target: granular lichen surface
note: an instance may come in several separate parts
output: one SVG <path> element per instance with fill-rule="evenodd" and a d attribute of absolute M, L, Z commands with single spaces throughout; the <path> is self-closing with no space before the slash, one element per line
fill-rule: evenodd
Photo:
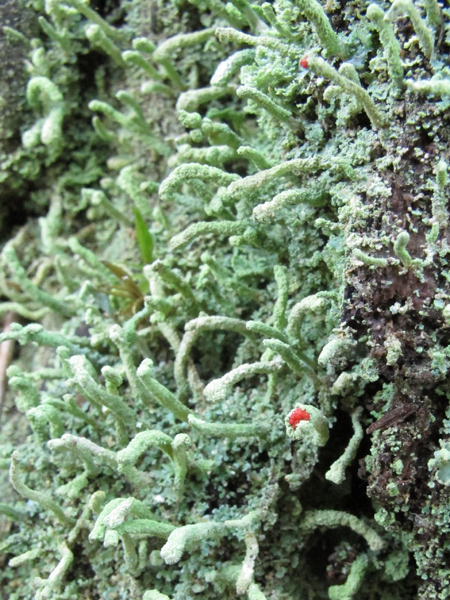
<path fill-rule="evenodd" d="M 13 0 L 0 5 L 0 49 L 9 67 L 0 76 L 0 193 L 2 197 L 0 275 L 0 579 L 0 599 L 205 600 L 244 598 L 251 600 L 411 600 L 450 599 L 450 387 L 450 296 L 448 186 L 450 90 L 450 9 L 439 1 L 237 0 L 109 0 Z"/>

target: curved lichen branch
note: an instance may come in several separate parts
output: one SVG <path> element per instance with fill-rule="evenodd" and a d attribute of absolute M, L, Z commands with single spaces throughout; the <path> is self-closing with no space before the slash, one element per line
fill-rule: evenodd
<path fill-rule="evenodd" d="M 19 555 L 14 557 L 8 561 L 8 566 L 13 567 L 17 567 L 32 561 L 39 557 L 43 550 L 39 547 L 25 552 Z"/>
<path fill-rule="evenodd" d="M 194 163 L 181 165 L 173 170 L 169 176 L 160 184 L 159 193 L 161 200 L 166 201 L 173 199 L 175 193 L 178 188 L 190 180 L 195 179 L 199 179 L 204 182 L 211 182 L 218 186 L 227 186 L 233 181 L 241 178 L 237 175 L 228 173 L 219 168 L 206 165 L 202 165 Z"/>
<path fill-rule="evenodd" d="M 95 464 L 117 470 L 117 463 L 115 453 L 98 445 L 86 438 L 66 433 L 59 439 L 52 439 L 47 443 L 49 448 L 53 451 L 70 451 L 81 460 L 85 465 L 88 473 L 93 474 L 99 472 Z"/>
<path fill-rule="evenodd" d="M 281 41 L 275 37 L 263 36 L 264 35 L 257 36 L 249 35 L 235 29 L 218 27 L 216 30 L 216 35 L 221 42 L 235 42 L 252 46 L 263 46 L 278 51 L 284 56 L 288 56 L 299 51 L 294 47 Z"/>
<path fill-rule="evenodd" d="M 448 183 L 448 165 L 446 161 L 442 159 L 440 159 L 437 164 L 435 170 L 436 177 L 436 181 L 439 191 L 442 192 Z"/>
<path fill-rule="evenodd" d="M 124 40 L 126 38 L 126 34 L 112 26 L 99 15 L 96 11 L 89 7 L 87 3 L 82 0 L 66 0 L 66 3 L 73 7 L 89 20 L 99 26 L 106 35 L 118 41 Z"/>
<path fill-rule="evenodd" d="M 161 551 L 161 555 L 166 564 L 175 564 L 180 560 L 184 551 L 190 544 L 206 539 L 217 541 L 226 535 L 229 531 L 237 528 L 247 530 L 252 524 L 252 523 L 261 519 L 261 511 L 253 511 L 240 519 L 236 519 L 223 522 L 208 521 L 176 528 L 170 535 L 166 543 Z"/>
<path fill-rule="evenodd" d="M 245 321 L 228 317 L 216 316 L 202 316 L 188 322 L 185 327 L 185 333 L 181 341 L 174 365 L 174 374 L 177 385 L 180 398 L 184 398 L 188 395 L 188 390 L 186 374 L 186 367 L 190 353 L 199 335 L 204 331 L 232 331 L 247 336 L 248 334 Z"/>
<path fill-rule="evenodd" d="M 434 36 L 427 26 L 426 22 L 422 19 L 418 10 L 411 0 L 395 0 L 386 15 L 384 19 L 392 21 L 406 13 L 409 17 L 411 21 L 418 38 L 420 47 L 427 58 L 430 59 L 434 50 Z"/>
<path fill-rule="evenodd" d="M 376 257 L 368 254 L 364 252 L 358 248 L 354 248 L 352 252 L 354 258 L 359 261 L 368 266 L 375 267 L 379 267 L 383 268 L 388 266 L 389 264 L 388 260 L 384 258 L 380 257 Z"/>
<path fill-rule="evenodd" d="M 396 37 L 391 23 L 385 19 L 385 14 L 381 8 L 376 4 L 370 4 L 367 10 L 367 16 L 374 24 L 379 34 L 380 40 L 382 44 L 390 76 L 397 87 L 401 89 L 405 87 L 403 66 L 402 65 L 400 55 L 400 45 Z"/>
<path fill-rule="evenodd" d="M 97 491 L 91 496 L 90 505 L 91 510 L 98 515 L 93 528 L 89 535 L 89 541 L 103 541 L 106 533 L 107 527 L 105 520 L 114 509 L 122 505 L 122 503 L 128 500 L 128 498 L 116 498 L 107 503 L 102 509 L 100 508 L 105 498 L 105 493 L 101 491 Z"/>
<path fill-rule="evenodd" d="M 402 230 L 397 236 L 394 243 L 393 248 L 395 253 L 400 259 L 405 267 L 409 267 L 413 264 L 413 260 L 406 248 L 410 240 L 410 236 L 408 232 Z"/>
<path fill-rule="evenodd" d="M 303 514 L 300 526 L 300 532 L 307 534 L 311 534 L 316 528 L 321 527 L 332 529 L 339 527 L 349 527 L 356 533 L 362 536 L 368 544 L 370 549 L 375 552 L 384 548 L 384 542 L 375 530 L 370 527 L 362 520 L 346 512 L 333 510 L 310 510 Z"/>
<path fill-rule="evenodd" d="M 242 567 L 238 565 L 231 565 L 226 567 L 220 571 L 218 579 L 227 585 L 232 585 L 236 587 L 237 582 L 241 572 L 242 572 Z M 267 596 L 262 592 L 258 584 L 253 581 L 252 580 L 247 589 L 247 600 L 268 600 Z"/>
<path fill-rule="evenodd" d="M 267 157 L 261 152 L 249 146 L 239 146 L 237 150 L 237 154 L 242 157 L 252 162 L 257 168 L 259 170 L 267 169 L 273 166 L 273 162 L 267 159 Z"/>
<path fill-rule="evenodd" d="M 178 275 L 167 265 L 160 259 L 153 261 L 151 265 L 147 265 L 144 269 L 144 273 L 149 280 L 151 272 L 157 273 L 165 284 L 169 287 L 180 293 L 184 297 L 187 302 L 189 309 L 193 311 L 194 315 L 199 313 L 201 307 L 189 284 Z"/>
<path fill-rule="evenodd" d="M 212 86 L 227 86 L 231 80 L 238 71 L 245 65 L 250 64 L 254 61 L 255 55 L 255 51 L 252 49 L 244 49 L 233 54 L 219 64 L 216 69 L 210 81 Z"/>
<path fill-rule="evenodd" d="M 40 304 L 66 316 L 70 316 L 75 312 L 68 302 L 64 302 L 56 297 L 55 294 L 51 294 L 42 290 L 30 279 L 21 263 L 11 242 L 4 246 L 2 253 L 2 259 L 7 265 L 12 274 L 14 279 L 20 286 L 32 299 Z"/>
<path fill-rule="evenodd" d="M 151 447 L 156 446 L 171 458 L 173 458 L 172 445 L 172 439 L 166 434 L 157 430 L 146 430 L 135 435 L 135 436 L 126 448 L 118 452 L 117 457 L 117 461 L 120 471 L 127 466 L 134 466 L 141 456 Z"/>
<path fill-rule="evenodd" d="M 326 298 L 318 294 L 314 294 L 304 298 L 293 306 L 289 313 L 287 327 L 286 331 L 288 338 L 293 338 L 294 340 L 298 340 L 300 336 L 299 332 L 300 324 L 305 315 L 310 314 L 322 314 L 326 307 L 327 302 Z"/>
<path fill-rule="evenodd" d="M 362 413 L 362 407 L 358 407 L 351 415 L 354 433 L 350 440 L 346 449 L 339 459 L 333 463 L 325 475 L 325 478 L 336 484 L 340 484 L 344 482 L 345 478 L 345 471 L 355 457 L 360 443 L 363 437 L 363 429 L 360 422 L 360 418 Z"/>
<path fill-rule="evenodd" d="M 137 170 L 134 165 L 129 165 L 121 169 L 119 175 L 116 180 L 117 185 L 129 196 L 145 221 L 152 219 L 152 211 L 148 196 L 141 190 L 140 183 L 140 176 L 137 172 Z"/>
<path fill-rule="evenodd" d="M 147 143 L 149 147 L 164 156 L 170 155 L 170 149 L 168 145 L 154 134 L 151 127 L 143 117 L 142 112 L 137 103 L 128 92 L 120 91 L 115 95 L 120 101 L 129 106 L 133 110 L 128 115 L 116 109 L 110 104 L 106 102 L 94 99 L 89 102 L 88 107 L 91 111 L 101 112 L 110 119 L 120 125 L 123 129 L 127 130 L 140 138 Z"/>
<path fill-rule="evenodd" d="M 211 147 L 201 148 L 194 148 L 189 144 L 184 144 L 178 147 L 177 161 L 182 162 L 208 164 L 218 168 L 223 168 L 224 164 L 236 158 L 235 148 L 240 145 L 240 139 L 230 130 L 227 132 L 223 130 L 223 139 L 227 142 L 223 145 L 215 145 Z M 220 124 L 213 124 L 209 131 L 215 129 Z M 206 132 L 206 128 L 202 127 L 202 131 Z M 222 135 L 219 131 L 217 137 Z M 210 142 L 213 138 L 208 136 Z M 224 125 L 224 130 L 228 127 Z"/>
<path fill-rule="evenodd" d="M 73 526 L 73 520 L 65 514 L 61 507 L 51 498 L 45 494 L 31 489 L 20 479 L 19 472 L 19 463 L 20 459 L 17 450 L 11 455 L 10 470 L 9 475 L 10 481 L 15 490 L 24 498 L 31 500 L 38 503 L 44 508 L 51 511 L 62 524 L 66 526 Z"/>
<path fill-rule="evenodd" d="M 120 525 L 114 530 L 110 530 L 111 534 L 117 533 L 119 536 L 125 533 L 142 537 L 143 536 L 157 537 L 162 539 L 166 539 L 174 529 L 175 527 L 171 524 L 151 519 L 135 519 L 132 521 L 127 521 Z M 114 545 L 115 535 L 111 535 L 110 540 L 112 541 L 111 545 Z"/>
<path fill-rule="evenodd" d="M 161 555 L 166 564 L 175 564 L 179 561 L 187 545 L 191 543 L 200 541 L 204 539 L 217 540 L 225 536 L 228 530 L 224 523 L 211 521 L 209 522 L 200 523 L 177 528 L 171 533 L 166 544 L 162 547 Z"/>
<path fill-rule="evenodd" d="M 231 3 L 235 8 L 245 19 L 252 30 L 256 30 L 261 29 L 264 25 L 264 23 L 260 21 L 259 13 L 256 5 L 248 0 L 231 0 Z"/>
<path fill-rule="evenodd" d="M 328 56 L 337 56 L 344 59 L 346 53 L 346 49 L 333 29 L 327 16 L 320 3 L 316 0 L 297 0 L 296 3 L 306 17 L 311 23 L 319 39 L 321 44 L 325 49 Z"/>
<path fill-rule="evenodd" d="M 321 156 L 303 159 L 293 159 L 281 163 L 271 168 L 260 171 L 256 174 L 241 178 L 227 186 L 227 193 L 230 198 L 237 200 L 243 198 L 248 198 L 250 194 L 257 191 L 263 186 L 281 176 L 292 175 L 300 176 L 304 174 L 310 174 L 316 172 L 317 170 L 330 168 L 331 164 L 331 160 L 322 158 Z M 336 164 L 340 161 L 338 159 L 333 163 Z"/>
<path fill-rule="evenodd" d="M 273 311 L 273 318 L 274 328 L 280 330 L 284 330 L 287 324 L 286 311 L 289 294 L 289 280 L 287 267 L 280 265 L 276 265 L 274 268 L 274 275 L 277 286 L 277 297 Z"/>
<path fill-rule="evenodd" d="M 213 36 L 215 32 L 215 27 L 211 27 L 199 31 L 188 33 L 179 34 L 169 38 L 159 45 L 158 46 L 153 53 L 152 57 L 157 63 L 169 57 L 178 51 L 184 48 L 197 44 L 201 44 L 205 42 Z"/>
<path fill-rule="evenodd" d="M 333 67 L 321 58 L 316 56 L 309 56 L 304 59 L 309 67 L 318 75 L 332 81 L 339 86 L 345 91 L 355 97 L 358 102 L 362 105 L 373 126 L 380 128 L 387 126 L 387 121 L 385 115 L 378 109 L 367 91 L 362 86 L 341 74 Z"/>
<path fill-rule="evenodd" d="M 73 562 L 74 556 L 72 552 L 66 544 L 62 542 L 59 547 L 62 555 L 61 559 L 57 565 L 50 574 L 47 580 L 42 580 L 38 579 L 37 582 L 42 586 L 36 594 L 35 600 L 41 600 L 54 597 L 56 590 L 61 587 L 64 578 L 66 574 Z"/>
<path fill-rule="evenodd" d="M 246 548 L 246 554 L 239 574 L 236 583 L 236 593 L 239 595 L 246 593 L 253 582 L 255 563 L 259 553 L 259 547 L 257 537 L 253 531 L 248 531 L 245 535 L 244 540 Z"/>
<path fill-rule="evenodd" d="M 157 520 L 153 515 L 150 509 L 142 502 L 132 497 L 127 498 L 117 498 L 108 502 L 104 508 L 99 513 L 93 528 L 89 536 L 91 542 L 98 541 L 103 543 L 105 547 L 115 546 L 119 543 L 120 537 L 130 540 L 129 536 L 133 535 L 146 536 L 153 536 L 166 539 L 175 528 L 174 526 Z M 132 520 L 126 520 L 131 517 L 137 517 Z M 125 544 L 130 547 L 126 540 Z"/>
<path fill-rule="evenodd" d="M 109 337 L 117 347 L 124 365 L 128 381 L 133 394 L 135 398 L 139 398 L 148 403 L 149 398 L 147 393 L 137 375 L 133 352 L 133 348 L 138 339 L 135 332 L 136 321 L 134 317 L 122 327 L 116 324 L 109 328 Z M 145 306 L 143 310 L 147 317 L 150 306 Z"/>
<path fill-rule="evenodd" d="M 272 100 L 268 95 L 262 92 L 255 87 L 248 85 L 243 85 L 237 88 L 236 93 L 239 98 L 253 101 L 258 106 L 265 110 L 277 120 L 289 125 L 294 129 L 298 129 L 300 125 L 298 121 L 294 119 L 292 113 L 288 110 Z"/>
<path fill-rule="evenodd" d="M 188 459 L 187 450 L 191 445 L 191 438 L 186 434 L 181 433 L 176 435 L 172 443 L 173 458 L 175 473 L 175 488 L 178 494 L 178 498 L 180 498 L 184 488 L 184 482 L 187 474 L 188 466 Z"/>
<path fill-rule="evenodd" d="M 37 435 L 40 440 L 48 439 L 47 428 L 49 429 L 50 437 L 60 437 L 63 433 L 65 428 L 60 416 L 59 411 L 53 406 L 47 403 L 43 403 L 38 406 L 30 408 L 27 412 L 27 417 L 33 430 Z"/>
<path fill-rule="evenodd" d="M 438 34 L 443 23 L 442 20 L 442 16 L 441 7 L 437 0 L 424 0 L 425 9 L 427 14 L 427 22 L 433 27 Z"/>
<path fill-rule="evenodd" d="M 261 591 L 257 583 L 252 582 L 249 587 L 248 590 L 248 600 L 268 600 L 266 595 Z"/>
<path fill-rule="evenodd" d="M 25 512 L 11 506 L 7 504 L 0 502 L 0 514 L 4 516 L 13 521 L 22 522 L 27 522 L 28 516 Z"/>
<path fill-rule="evenodd" d="M 290 343 L 285 333 L 276 328 L 261 321 L 247 321 L 246 325 L 246 329 L 250 332 L 257 333 L 267 338 L 273 338 L 287 344 Z"/>
<path fill-rule="evenodd" d="M 103 521 L 102 521 L 107 528 L 117 528 L 125 522 L 130 517 L 135 517 L 139 519 L 145 519 L 156 520 L 155 516 L 147 505 L 143 502 L 133 497 L 121 499 L 120 503 L 114 503 L 107 512 L 103 516 Z"/>
<path fill-rule="evenodd" d="M 338 600 L 354 598 L 361 586 L 363 582 L 365 574 L 369 565 L 369 560 L 367 554 L 360 554 L 353 562 L 351 566 L 350 571 L 344 584 L 340 585 L 333 585 L 328 588 L 328 593 L 330 600 Z"/>
<path fill-rule="evenodd" d="M 243 234 L 246 230 L 248 226 L 247 221 L 200 221 L 189 226 L 183 231 L 173 237 L 170 241 L 170 247 L 174 250 L 182 248 L 201 235 L 213 234 L 229 237 Z"/>
<path fill-rule="evenodd" d="M 215 122 L 206 117 L 201 120 L 200 130 L 202 134 L 206 135 L 210 144 L 214 146 L 213 148 L 209 148 L 210 151 L 217 151 L 217 147 L 223 144 L 228 147 L 226 154 L 222 151 L 223 158 L 222 162 L 229 162 L 229 160 L 236 158 L 236 150 L 243 142 L 242 138 L 233 131 L 233 129 L 225 123 Z M 234 152 L 229 152 L 231 148 Z M 230 158 L 226 159 L 228 155 Z"/>
<path fill-rule="evenodd" d="M 58 487 L 56 491 L 61 496 L 67 498 L 71 500 L 75 500 L 79 498 L 82 492 L 89 484 L 89 480 L 86 471 L 72 478 L 68 483 Z M 71 531 L 76 531 L 76 526 L 75 528 Z"/>
<path fill-rule="evenodd" d="M 342 361 L 347 359 L 353 355 L 356 342 L 351 336 L 333 335 L 323 348 L 318 358 L 318 364 L 325 369 L 329 367 L 334 368 Z"/>
<path fill-rule="evenodd" d="M 313 206 L 320 206 L 326 203 L 326 196 L 324 190 L 320 189 L 315 189 L 310 186 L 286 190 L 274 196 L 272 200 L 256 206 L 253 210 L 253 217 L 257 222 L 267 223 L 271 222 L 276 216 L 276 212 L 280 211 L 281 209 L 291 205 L 295 205 L 303 203 Z"/>
<path fill-rule="evenodd" d="M 112 58 L 117 65 L 121 67 L 125 67 L 125 63 L 120 49 L 104 32 L 100 26 L 96 24 L 91 24 L 86 28 L 85 33 L 87 38 L 94 47 L 99 48 Z"/>
<path fill-rule="evenodd" d="M 8 383 L 10 388 L 19 392 L 15 399 L 16 406 L 20 412 L 25 412 L 34 407 L 38 406 L 40 402 L 40 395 L 36 386 L 24 372 L 16 365 L 12 365 L 7 369 Z"/>
<path fill-rule="evenodd" d="M 138 368 L 137 374 L 144 387 L 150 395 L 156 399 L 162 406 L 169 410 L 179 419 L 186 422 L 191 411 L 181 402 L 164 386 L 152 377 L 153 362 L 149 359 L 145 359 Z"/>
<path fill-rule="evenodd" d="M 77 258 L 79 257 L 97 272 L 100 280 L 102 278 L 108 281 L 112 284 L 117 283 L 117 276 L 111 272 L 99 258 L 96 254 L 84 246 L 73 236 L 68 239 L 67 246 Z"/>
<path fill-rule="evenodd" d="M 68 364 L 69 364 L 73 374 L 72 382 L 76 384 L 78 389 L 94 406 L 100 404 L 106 408 L 120 421 L 129 428 L 133 430 L 137 419 L 134 411 L 117 395 L 110 393 L 102 386 L 96 382 L 92 375 L 95 372 L 92 366 L 85 356 L 81 355 L 77 355 L 69 358 Z"/>
<path fill-rule="evenodd" d="M 300 374 L 305 374 L 311 378 L 316 386 L 320 386 L 321 382 L 314 369 L 314 362 L 303 352 L 294 350 L 291 345 L 277 339 L 265 339 L 263 342 L 264 347 L 267 348 L 280 355 L 281 357 L 292 370 Z"/>
<path fill-rule="evenodd" d="M 35 343 L 40 346 L 48 346 L 53 348 L 57 348 L 61 347 L 64 351 L 77 353 L 84 350 L 79 344 L 86 345 L 86 339 L 75 336 L 66 336 L 58 332 L 46 331 L 43 326 L 37 323 L 33 323 L 24 327 L 18 323 L 14 322 L 10 325 L 10 330 L 0 334 L 0 343 L 6 340 L 16 340 L 22 345 L 29 343 Z"/>
<path fill-rule="evenodd" d="M 190 438 L 185 434 L 177 434 L 173 440 L 169 436 L 158 430 L 149 430 L 137 434 L 125 449 L 118 452 L 117 456 L 118 470 L 126 475 L 144 453 L 151 447 L 156 446 L 161 450 L 170 458 L 174 465 L 175 473 L 175 486 L 179 494 L 181 493 L 186 475 L 188 466 L 186 450 L 190 445 Z"/>
<path fill-rule="evenodd" d="M 231 392 L 234 385 L 246 377 L 261 374 L 267 374 L 281 371 L 283 367 L 283 362 L 279 360 L 264 361 L 248 364 L 247 363 L 235 368 L 219 379 L 211 381 L 204 389 L 204 393 L 207 398 L 212 401 L 220 401 L 225 399 Z"/>
<path fill-rule="evenodd" d="M 49 308 L 45 307 L 38 309 L 34 309 L 23 304 L 18 302 L 0 302 L 0 317 L 6 313 L 13 313 L 17 314 L 27 320 L 32 322 L 36 322 L 41 320 L 44 316 L 50 312 Z"/>
<path fill-rule="evenodd" d="M 41 15 L 37 20 L 42 29 L 47 35 L 50 39 L 54 41 L 56 45 L 60 45 L 60 46 L 65 53 L 70 54 L 72 50 L 71 45 L 71 41 L 66 28 L 57 27 L 55 28 L 46 18 Z M 27 47 L 30 41 L 24 36 L 24 40 L 21 40 Z M 8 29 L 11 31 L 16 31 L 9 28 L 4 27 L 3 29 L 4 31 Z"/>
<path fill-rule="evenodd" d="M 25 147 L 33 147 L 39 140 L 46 145 L 59 145 L 62 141 L 62 124 L 65 112 L 65 107 L 62 94 L 59 89 L 51 80 L 46 77 L 41 76 L 31 77 L 28 83 L 26 93 L 28 101 L 31 107 L 37 110 L 41 104 L 43 108 L 44 117 L 36 123 L 34 127 L 27 131 L 23 135 L 23 142 Z"/>
<path fill-rule="evenodd" d="M 203 88 L 198 88 L 194 90 L 189 90 L 179 95 L 176 105 L 177 111 L 183 110 L 188 112 L 192 112 L 198 110 L 200 106 L 227 95 L 232 95 L 235 91 L 235 86 L 230 85 L 228 86 L 211 86 Z"/>
<path fill-rule="evenodd" d="M 127 227 L 132 228 L 134 224 L 133 220 L 128 216 L 116 208 L 113 203 L 108 198 L 104 192 L 97 190 L 87 188 L 83 188 L 82 194 L 93 207 L 101 206 L 103 209 L 109 216 Z"/>

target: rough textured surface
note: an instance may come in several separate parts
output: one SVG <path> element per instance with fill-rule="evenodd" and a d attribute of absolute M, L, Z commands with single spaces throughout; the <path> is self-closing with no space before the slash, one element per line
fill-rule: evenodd
<path fill-rule="evenodd" d="M 0 336 L 0 598 L 69 600 L 78 598 L 183 600 L 246 597 L 250 600 L 331 599 L 445 600 L 449 596 L 450 391 L 447 382 L 450 360 L 448 186 L 450 10 L 431 0 L 368 3 L 307 0 L 266 2 L 199 0 L 98 2 L 2 2 L 0 47 L 10 66 L 1 73 L 2 129 L 0 188 L 3 198 L 15 200 L 22 210 L 2 210 L 0 290 L 4 332 Z"/>

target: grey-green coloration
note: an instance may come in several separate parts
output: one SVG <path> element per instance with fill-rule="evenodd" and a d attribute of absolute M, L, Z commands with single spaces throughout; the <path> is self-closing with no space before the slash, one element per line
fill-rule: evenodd
<path fill-rule="evenodd" d="M 226 185 L 239 178 L 235 175 L 229 174 L 218 168 L 205 165 L 193 164 L 186 165 L 181 165 L 174 170 L 169 177 L 164 180 L 159 189 L 159 194 L 162 200 L 166 201 L 172 199 L 175 191 L 184 183 L 192 179 L 199 179 L 205 182 L 211 181 L 220 186 Z"/>
<path fill-rule="evenodd" d="M 411 266 L 413 261 L 409 253 L 406 248 L 410 240 L 410 235 L 405 231 L 401 231 L 397 236 L 394 243 L 393 248 L 395 253 L 401 260 L 404 266 L 407 267 Z"/>
<path fill-rule="evenodd" d="M 149 394 L 154 396 L 157 401 L 166 408 L 170 410 L 176 417 L 182 420 L 187 420 L 190 410 L 183 404 L 164 386 L 160 384 L 157 380 L 152 377 L 152 368 L 153 364 L 150 359 L 145 359 L 141 364 L 137 371 L 137 375 L 141 381 L 144 387 L 149 393 Z"/>
<path fill-rule="evenodd" d="M 264 437 L 267 435 L 269 428 L 269 424 L 262 422 L 254 422 L 251 424 L 232 423 L 228 424 L 204 422 L 190 414 L 188 421 L 192 427 L 201 433 L 216 437 L 223 437 L 233 439 L 235 438 L 259 436 Z"/>
<path fill-rule="evenodd" d="M 329 438 L 329 424 L 326 418 L 318 408 L 311 405 L 297 403 L 294 408 L 285 418 L 286 434 L 292 439 L 302 442 L 307 440 L 318 446 L 325 446 Z M 291 419 L 298 410 L 304 411 L 308 415 L 308 419 L 302 419 L 299 423 L 291 425 Z"/>
<path fill-rule="evenodd" d="M 0 310 L 0 584 L 0 600 L 100 598 L 106 600 L 294 600 L 298 598 L 342 600 L 450 600 L 450 383 L 450 236 L 448 216 L 450 9 L 435 0 L 355 1 L 319 0 L 107 0 L 9 0 L 0 6 L 0 46 L 5 66 L 0 78 L 0 179 L 1 213 Z"/>
<path fill-rule="evenodd" d="M 308 63 L 317 75 L 321 76 L 334 82 L 344 90 L 355 97 L 361 104 L 368 116 L 374 126 L 380 128 L 386 126 L 386 118 L 375 104 L 366 90 L 358 83 L 356 83 L 347 77 L 340 74 L 328 63 L 319 57 L 312 56 L 307 58 Z"/>
<path fill-rule="evenodd" d="M 20 456 L 15 452 L 11 455 L 10 474 L 10 481 L 14 488 L 22 497 L 36 502 L 46 509 L 50 510 L 60 522 L 66 525 L 72 524 L 72 519 L 66 515 L 59 505 L 51 498 L 40 492 L 30 489 L 21 479 L 19 473 L 19 466 Z"/>
<path fill-rule="evenodd" d="M 385 17 L 386 20 L 393 20 L 406 13 L 410 18 L 417 35 L 421 48 L 427 58 L 430 59 L 433 53 L 434 47 L 434 40 L 433 33 L 427 26 L 424 20 L 422 19 L 418 10 L 411 0 L 395 0 Z M 433 14 L 436 13 L 434 9 Z"/>
<path fill-rule="evenodd" d="M 353 256 L 359 261 L 363 263 L 368 266 L 379 267 L 388 267 L 388 260 L 385 258 L 371 256 L 365 253 L 358 248 L 353 250 Z"/>
<path fill-rule="evenodd" d="M 340 485 L 345 479 L 345 470 L 355 458 L 359 445 L 363 437 L 363 430 L 360 421 L 362 410 L 360 406 L 352 413 L 352 423 L 354 431 L 353 435 L 349 442 L 347 447 L 341 457 L 333 463 L 325 475 L 326 479 Z"/>
<path fill-rule="evenodd" d="M 231 391 L 233 386 L 247 376 L 263 373 L 275 373 L 280 371 L 283 365 L 282 361 L 276 360 L 271 361 L 265 361 L 249 364 L 243 364 L 229 372 L 219 379 L 211 381 L 205 388 L 204 393 L 209 400 L 214 402 L 224 400 Z"/>
<path fill-rule="evenodd" d="M 304 514 L 301 528 L 306 532 L 311 533 L 315 528 L 323 526 L 330 528 L 334 528 L 343 526 L 351 528 L 354 532 L 363 537 L 372 551 L 380 551 L 383 547 L 384 543 L 376 531 L 370 527 L 365 523 L 354 516 L 343 512 L 332 510 L 312 510 Z"/>
<path fill-rule="evenodd" d="M 33 128 L 23 134 L 23 146 L 28 147 L 36 145 L 39 140 L 47 146 L 56 145 L 60 142 L 62 134 L 62 123 L 64 115 L 64 106 L 62 93 L 54 83 L 46 77 L 37 76 L 30 79 L 27 86 L 27 100 L 31 107 L 38 110 L 41 104 L 43 106 L 44 117 L 35 124 Z"/>
<path fill-rule="evenodd" d="M 312 24 L 321 44 L 327 52 L 328 56 L 339 56 L 342 58 L 345 53 L 338 36 L 333 29 L 327 16 L 321 4 L 316 0 L 299 0 L 297 3 L 301 11 Z"/>
<path fill-rule="evenodd" d="M 407 80 L 406 83 L 410 89 L 421 94 L 434 94 L 443 97 L 450 95 L 450 79 L 432 79 L 430 80 L 420 80 L 416 81 L 412 80 Z"/>
<path fill-rule="evenodd" d="M 396 37 L 392 24 L 385 20 L 385 16 L 381 8 L 376 4 L 370 4 L 367 10 L 367 16 L 374 24 L 379 34 L 381 42 L 383 46 L 390 76 L 399 88 L 403 88 L 405 84 L 404 81 L 404 72 L 400 56 L 400 45 Z"/>
<path fill-rule="evenodd" d="M 330 587 L 328 592 L 330 600 L 347 600 L 355 597 L 359 590 L 362 584 L 367 568 L 369 564 L 369 560 L 366 554 L 362 554 L 356 558 L 352 565 L 345 584 L 338 586 L 335 585 Z"/>
<path fill-rule="evenodd" d="M 252 100 L 257 105 L 263 108 L 271 114 L 276 119 L 282 122 L 291 123 L 294 128 L 296 125 L 292 119 L 290 111 L 278 105 L 269 98 L 268 96 L 257 89 L 245 85 L 239 87 L 236 91 L 237 97 L 247 100 Z"/>

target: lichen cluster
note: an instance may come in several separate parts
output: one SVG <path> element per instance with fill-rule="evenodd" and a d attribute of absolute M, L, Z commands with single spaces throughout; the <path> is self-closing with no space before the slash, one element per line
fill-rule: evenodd
<path fill-rule="evenodd" d="M 7 9 L 0 47 L 6 47 L 19 83 L 13 89 L 0 82 L 3 101 L 18 107 L 0 149 L 0 189 L 5 202 L 0 261 L 0 314 L 5 316 L 0 349 L 0 493 L 0 598 L 189 600 L 244 597 L 250 600 L 450 598 L 449 568 L 450 396 L 450 285 L 447 195 L 450 130 L 446 119 L 450 105 L 450 11 L 435 0 L 386 2 L 195 0 L 99 2 L 80 0 L 18 0 Z"/>

